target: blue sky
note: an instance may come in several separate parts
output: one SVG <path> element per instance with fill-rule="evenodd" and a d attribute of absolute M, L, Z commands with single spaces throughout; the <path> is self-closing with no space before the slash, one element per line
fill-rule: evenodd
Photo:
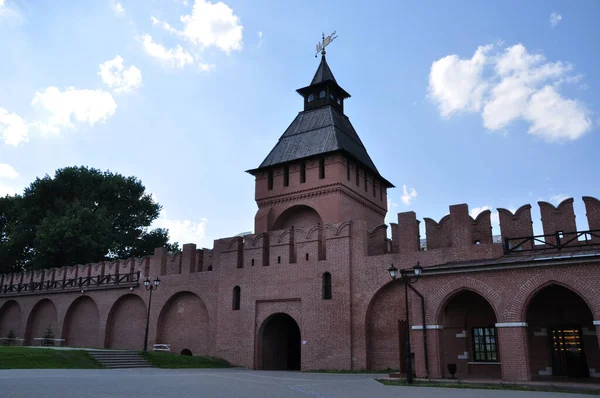
<path fill-rule="evenodd" d="M 538 199 L 556 203 L 567 196 L 575 197 L 578 228 L 587 228 L 581 195 L 600 196 L 597 162 L 600 116 L 599 27 L 600 1 L 418 1 L 388 2 L 227 0 L 222 4 L 198 0 L 98 0 L 94 1 L 40 0 L 0 0 L 0 194 L 18 193 L 37 176 L 52 175 L 58 167 L 82 165 L 138 176 L 165 209 L 156 225 L 170 228 L 173 240 L 211 247 L 214 239 L 252 230 L 255 211 L 253 178 L 243 171 L 258 166 L 303 105 L 295 90 L 308 84 L 319 63 L 313 51 L 322 34 L 337 31 L 338 38 L 328 47 L 327 59 L 339 83 L 352 95 L 344 108 L 381 173 L 398 187 L 389 192 L 391 221 L 397 212 L 414 210 L 418 218 L 429 217 L 439 220 L 453 203 L 468 203 L 471 209 L 491 208 L 501 207 L 514 209 L 531 202 L 536 228 L 539 232 Z"/>

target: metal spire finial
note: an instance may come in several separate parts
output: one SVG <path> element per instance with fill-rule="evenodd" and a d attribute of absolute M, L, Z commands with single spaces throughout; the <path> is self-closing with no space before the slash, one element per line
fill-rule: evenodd
<path fill-rule="evenodd" d="M 320 52 L 322 56 L 325 56 L 326 52 L 325 50 L 326 46 L 330 44 L 337 36 L 335 36 L 336 32 L 335 30 L 332 34 L 326 37 L 324 33 L 322 33 L 322 42 L 317 44 L 316 47 L 316 52 L 315 56 L 316 58 L 319 52 Z"/>

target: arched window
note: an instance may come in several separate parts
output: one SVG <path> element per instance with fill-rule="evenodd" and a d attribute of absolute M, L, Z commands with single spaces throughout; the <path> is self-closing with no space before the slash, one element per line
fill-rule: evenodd
<path fill-rule="evenodd" d="M 322 99 L 326 97 L 326 92 L 327 91 L 324 90 L 320 91 L 319 96 L 320 99 Z"/>
<path fill-rule="evenodd" d="M 332 299 L 332 288 L 331 275 L 329 272 L 325 272 L 322 277 L 323 291 L 323 298 L 324 300 L 328 300 Z"/>
<path fill-rule="evenodd" d="M 313 94 L 310 94 L 307 99 L 307 102 L 313 102 L 315 98 Z"/>
<path fill-rule="evenodd" d="M 241 290 L 239 286 L 235 286 L 233 290 L 233 295 L 232 310 L 240 310 L 240 309 Z"/>

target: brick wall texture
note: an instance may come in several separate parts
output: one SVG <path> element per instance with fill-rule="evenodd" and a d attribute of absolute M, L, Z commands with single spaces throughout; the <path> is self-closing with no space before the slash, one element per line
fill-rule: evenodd
<path fill-rule="evenodd" d="M 326 157 L 326 179 L 320 179 L 310 161 L 305 184 L 295 180 L 297 165 L 291 165 L 290 185 L 268 191 L 264 175 L 257 174 L 256 234 L 215 240 L 213 249 L 201 249 L 186 243 L 181 254 L 170 255 L 161 247 L 150 257 L 0 276 L 0 338 L 12 331 L 30 345 L 51 326 L 56 338 L 64 338 L 67 346 L 130 349 L 142 349 L 150 293 L 138 282 L 115 282 L 114 276 L 140 273 L 140 279 L 160 277 L 159 289 L 153 291 L 149 321 L 149 343 L 171 343 L 172 351 L 223 357 L 234 364 L 250 368 L 281 368 L 357 370 L 400 369 L 400 357 L 405 354 L 405 311 L 408 304 L 410 335 L 416 375 L 420 377 L 450 377 L 447 364 L 456 364 L 458 378 L 482 377 L 509 380 L 527 380 L 564 370 L 552 354 L 551 330 L 573 328 L 580 331 L 586 377 L 600 374 L 599 324 L 600 312 L 600 247 L 595 247 L 596 237 L 557 247 L 555 231 L 566 235 L 574 229 L 573 199 L 564 201 L 558 208 L 541 202 L 544 232 L 553 236 L 544 243 L 526 244 L 508 254 L 503 243 L 531 230 L 531 206 L 523 206 L 515 214 L 501 208 L 502 243 L 492 243 L 489 211 L 473 219 L 466 204 L 454 205 L 440 223 L 426 218 L 427 249 L 419 248 L 419 223 L 414 212 L 402 213 L 390 229 L 383 226 L 387 193 L 356 186 L 353 171 L 347 181 L 348 160 L 338 153 Z M 497 360 L 481 362 L 475 359 L 472 329 L 485 326 L 496 330 Z M 422 294 L 423 300 L 409 289 L 409 302 L 405 304 L 403 280 L 391 280 L 387 270 L 392 264 L 401 269 L 411 269 L 418 262 L 425 270 L 413 287 Z M 589 226 L 600 226 L 598 200 L 585 196 Z M 85 281 L 87 277 L 107 280 L 97 287 L 91 284 L 60 287 L 63 281 Z M 324 286 L 324 273 L 331 274 L 331 286 Z M 239 286 L 239 303 L 235 302 L 234 289 Z M 282 185 L 276 169 L 275 186 Z"/>

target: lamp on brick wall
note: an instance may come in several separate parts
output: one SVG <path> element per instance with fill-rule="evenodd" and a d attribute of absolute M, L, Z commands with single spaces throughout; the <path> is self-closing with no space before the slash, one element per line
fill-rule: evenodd
<path fill-rule="evenodd" d="M 148 337 L 149 325 L 149 320 L 151 305 L 152 296 L 152 292 L 158 288 L 160 281 L 158 277 L 153 281 L 150 281 L 147 276 L 143 283 L 146 289 L 146 290 L 150 292 L 148 303 L 148 307 L 147 318 L 146 322 L 145 333 L 143 349 L 144 352 L 147 352 Z"/>
<path fill-rule="evenodd" d="M 408 300 L 408 285 L 411 284 L 416 283 L 420 276 L 423 269 L 418 262 L 412 269 L 412 271 L 416 277 L 411 278 L 407 270 L 399 270 L 392 264 L 388 270 L 390 276 L 394 281 L 397 277 L 399 272 L 405 287 L 405 329 L 406 351 L 406 367 L 407 383 L 412 384 L 413 380 L 413 376 L 411 355 L 410 334 Z"/>

